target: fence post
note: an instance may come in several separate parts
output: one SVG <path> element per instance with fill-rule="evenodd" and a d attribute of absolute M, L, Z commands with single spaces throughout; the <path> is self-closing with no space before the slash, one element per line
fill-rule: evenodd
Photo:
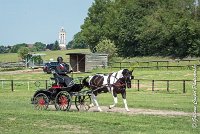
<path fill-rule="evenodd" d="M 137 86 L 139 92 L 140 85 L 139 80 L 137 80 Z"/>
<path fill-rule="evenodd" d="M 169 67 L 169 61 L 167 61 L 167 71 Z"/>
<path fill-rule="evenodd" d="M 28 87 L 28 92 L 29 90 L 29 80 L 27 83 Z"/>
<path fill-rule="evenodd" d="M 167 90 L 169 93 L 169 80 L 167 80 Z"/>
<path fill-rule="evenodd" d="M 109 61 L 109 65 L 111 68 L 111 72 L 112 70 L 112 63 L 113 65 L 112 61 L 111 64 Z"/>
<path fill-rule="evenodd" d="M 185 80 L 183 80 L 183 93 L 186 93 L 185 86 Z"/>
<path fill-rule="evenodd" d="M 154 91 L 154 80 L 152 80 L 152 91 Z"/>
<path fill-rule="evenodd" d="M 157 63 L 157 71 L 159 69 L 158 66 L 158 60 Z"/>
<path fill-rule="evenodd" d="M 46 90 L 48 87 L 47 80 L 45 80 L 46 86 Z"/>
<path fill-rule="evenodd" d="M 120 70 L 121 68 L 121 61 L 120 63 Z"/>
<path fill-rule="evenodd" d="M 4 86 L 4 84 L 3 79 L 2 81 L 2 90 Z"/>
<path fill-rule="evenodd" d="M 194 111 L 192 117 L 192 126 L 193 128 L 197 128 L 198 127 L 197 124 L 198 126 L 197 122 L 198 124 L 197 113 L 198 103 L 197 100 L 198 100 L 197 96 L 198 98 L 197 93 L 197 65 L 194 65 L 194 75 L 192 87 L 193 91 L 193 99 Z"/>
<path fill-rule="evenodd" d="M 13 93 L 14 89 L 14 82 L 15 81 L 11 80 L 11 90 Z"/>

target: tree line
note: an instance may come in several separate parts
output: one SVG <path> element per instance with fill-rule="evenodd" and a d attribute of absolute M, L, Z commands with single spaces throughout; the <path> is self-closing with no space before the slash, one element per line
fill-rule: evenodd
<path fill-rule="evenodd" d="M 32 52 L 36 52 L 50 50 L 60 50 L 59 44 L 58 41 L 55 41 L 55 43 L 49 44 L 46 45 L 46 44 L 40 42 L 36 42 L 36 43 L 30 45 L 30 44 L 23 43 L 14 45 L 15 46 L 0 46 L 0 53 L 18 53 L 18 56 L 22 59 L 20 60 L 24 60 L 29 56 L 28 54 Z M 42 61 L 41 56 L 37 56 L 39 57 L 34 57 L 35 62 L 40 62 Z"/>
<path fill-rule="evenodd" d="M 73 40 L 68 43 L 74 48 L 85 48 L 89 47 L 92 52 L 97 51 L 98 44 L 105 40 L 109 40 L 115 45 L 117 53 L 120 56 L 126 57 L 143 56 L 169 56 L 183 58 L 189 56 L 200 56 L 200 11 L 198 3 L 194 3 L 196 0 L 95 0 L 91 6 L 88 11 L 88 17 L 85 18 L 84 23 L 81 27 L 81 31 L 75 35 Z"/>
<path fill-rule="evenodd" d="M 58 41 L 55 41 L 55 43 L 47 44 L 47 45 L 41 42 L 35 42 L 35 43 L 30 45 L 30 44 L 23 43 L 14 45 L 12 46 L 5 46 L 1 45 L 0 48 L 0 53 L 19 53 L 17 52 L 22 51 L 26 49 L 26 51 L 33 52 L 41 51 L 52 50 L 60 50 L 59 44 Z"/>

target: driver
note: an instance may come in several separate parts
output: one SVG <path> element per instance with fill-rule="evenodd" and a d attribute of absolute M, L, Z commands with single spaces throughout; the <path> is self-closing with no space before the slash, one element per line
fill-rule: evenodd
<path fill-rule="evenodd" d="M 56 70 L 55 70 L 58 76 L 57 77 L 59 81 L 59 82 L 64 83 L 65 83 L 66 86 L 72 86 L 73 84 L 72 78 L 67 75 L 68 74 L 72 72 L 72 71 L 73 70 L 69 71 L 69 65 L 63 62 L 63 58 L 62 57 L 58 57 L 57 59 L 58 65 L 56 66 Z"/>

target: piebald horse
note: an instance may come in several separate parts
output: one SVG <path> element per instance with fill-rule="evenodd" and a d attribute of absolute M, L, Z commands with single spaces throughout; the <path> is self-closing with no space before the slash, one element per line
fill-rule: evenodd
<path fill-rule="evenodd" d="M 125 106 L 126 111 L 130 111 L 128 108 L 126 98 L 126 87 L 129 88 L 131 88 L 131 79 L 133 79 L 132 72 L 134 71 L 129 71 L 128 69 L 124 69 L 110 74 L 109 75 L 97 74 L 93 76 L 89 76 L 84 78 L 82 82 L 84 86 L 85 86 L 91 89 L 92 93 L 91 98 L 92 96 L 92 102 L 91 106 L 94 106 L 95 103 L 96 107 L 97 105 L 98 111 L 102 111 L 97 101 L 97 95 L 103 92 L 105 93 L 110 92 L 111 92 L 112 95 L 114 100 L 114 104 L 109 106 L 109 108 L 113 108 L 118 102 L 117 98 L 117 94 L 121 94 L 123 99 L 123 102 Z M 88 77 L 90 79 L 87 81 Z"/>

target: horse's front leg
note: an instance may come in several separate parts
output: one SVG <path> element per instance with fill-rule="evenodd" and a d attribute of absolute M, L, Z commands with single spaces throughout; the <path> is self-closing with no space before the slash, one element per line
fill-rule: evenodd
<path fill-rule="evenodd" d="M 121 93 L 122 95 L 124 105 L 127 112 L 129 112 L 130 111 L 127 104 L 126 95 L 126 89 L 123 90 L 125 91 Z"/>
<path fill-rule="evenodd" d="M 103 110 L 99 107 L 99 105 L 97 101 L 97 96 L 94 94 L 91 95 L 93 103 L 95 103 L 96 107 L 97 105 L 98 111 L 102 112 L 101 111 Z"/>
<path fill-rule="evenodd" d="M 113 97 L 114 101 L 114 104 L 109 106 L 109 109 L 113 108 L 114 107 L 115 107 L 118 102 L 117 95 L 117 93 L 112 90 L 111 93 Z"/>

